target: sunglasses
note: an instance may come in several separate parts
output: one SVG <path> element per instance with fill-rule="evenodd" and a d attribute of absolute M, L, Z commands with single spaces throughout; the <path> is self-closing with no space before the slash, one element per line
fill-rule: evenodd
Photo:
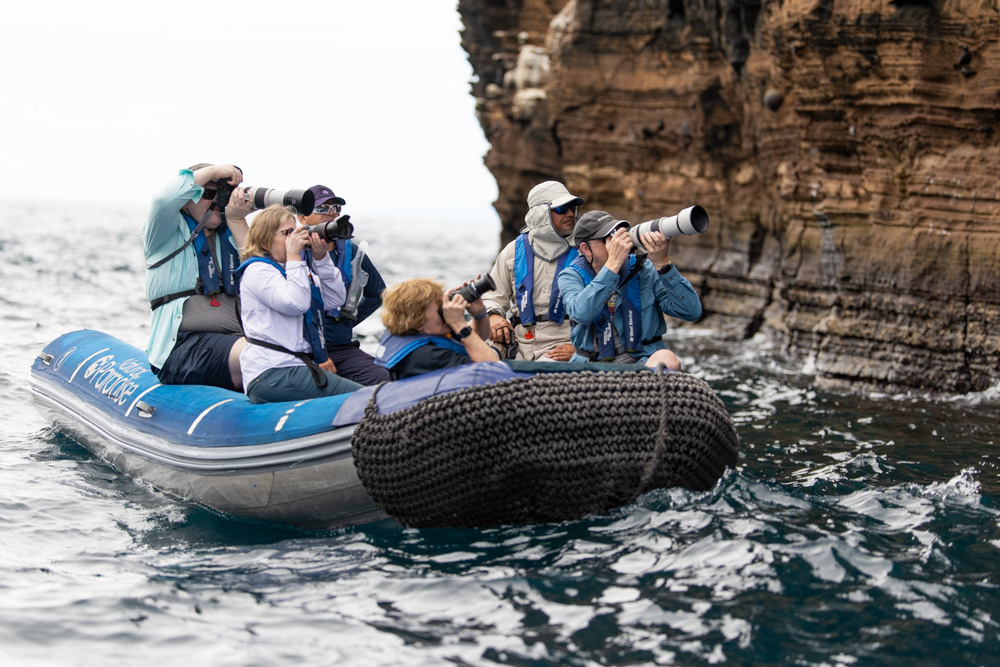
<path fill-rule="evenodd" d="M 552 211 L 559 215 L 564 215 L 572 209 L 575 213 L 578 209 L 577 205 L 568 204 L 564 204 L 556 207 L 552 207 Z"/>
<path fill-rule="evenodd" d="M 623 225 L 616 227 L 610 232 L 604 236 L 599 238 L 592 238 L 586 241 L 591 243 L 595 242 L 599 242 L 606 243 L 610 239 L 614 237 L 619 231 L 626 229 L 627 228 Z"/>
<path fill-rule="evenodd" d="M 616 227 L 607 234 L 600 240 L 606 241 L 612 238 L 617 235 L 621 231 L 626 230 L 626 227 L 623 225 L 619 225 L 621 226 Z"/>
<path fill-rule="evenodd" d="M 337 214 L 341 212 L 341 205 L 337 204 L 330 205 L 324 205 L 318 206 L 313 209 L 313 213 L 322 215 Z"/>
<path fill-rule="evenodd" d="M 207 188 L 203 190 L 202 200 L 209 201 L 215 200 L 217 193 L 217 189 L 207 189 Z"/>

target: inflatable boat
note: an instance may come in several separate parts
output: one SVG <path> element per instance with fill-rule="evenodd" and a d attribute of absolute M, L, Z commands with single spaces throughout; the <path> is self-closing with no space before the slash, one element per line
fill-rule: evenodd
<path fill-rule="evenodd" d="M 159 384 L 142 351 L 100 331 L 84 330 L 64 334 L 46 346 L 31 367 L 31 390 L 36 407 L 49 423 L 125 474 L 165 492 L 233 516 L 310 528 L 331 528 L 391 518 L 414 527 L 481 526 L 565 521 L 624 505 L 651 489 L 677 486 L 707 490 L 736 462 L 739 440 L 726 408 L 706 383 L 686 374 L 597 364 L 521 363 L 477 363 L 362 389 L 346 395 L 292 402 L 252 405 L 244 395 L 214 387 Z"/>

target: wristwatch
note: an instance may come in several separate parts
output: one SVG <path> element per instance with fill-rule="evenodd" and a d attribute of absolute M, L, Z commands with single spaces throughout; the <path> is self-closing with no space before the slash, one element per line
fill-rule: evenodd
<path fill-rule="evenodd" d="M 453 339 L 459 341 L 472 334 L 472 330 L 470 326 L 465 326 L 459 332 L 451 334 Z"/>

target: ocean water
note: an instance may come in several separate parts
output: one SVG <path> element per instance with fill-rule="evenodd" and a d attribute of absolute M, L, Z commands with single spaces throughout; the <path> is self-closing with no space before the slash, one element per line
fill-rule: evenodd
<path fill-rule="evenodd" d="M 735 421 L 742 441 L 740 462 L 711 491 L 659 490 L 610 513 L 562 524 L 480 530 L 408 530 L 390 521 L 342 530 L 313 532 L 236 520 L 173 498 L 125 477 L 41 421 L 27 389 L 30 363 L 45 343 L 67 330 L 102 329 L 142 348 L 148 333 L 140 239 L 144 208 L 85 207 L 69 210 L 6 202 L 0 226 L 0 600 L 0 665 L 310 665 L 507 665 L 794 664 L 798 665 L 997 664 L 1000 660 L 1000 451 L 995 444 L 1000 391 L 964 396 L 880 395 L 824 391 L 817 383 L 808 360 L 791 360 L 764 338 L 735 343 L 695 329 L 667 334 L 688 371 L 707 381 L 723 399 Z M 387 282 L 424 274 L 454 284 L 488 268 L 496 251 L 497 224 L 490 220 L 443 228 L 352 216 Z M 366 348 L 373 349 L 381 327 L 375 319 L 360 326 Z"/>

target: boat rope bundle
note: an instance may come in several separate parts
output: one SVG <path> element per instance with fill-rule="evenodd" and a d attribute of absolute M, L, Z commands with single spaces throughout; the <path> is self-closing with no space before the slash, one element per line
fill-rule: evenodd
<path fill-rule="evenodd" d="M 395 520 L 412 527 L 476 527 L 571 520 L 627 504 L 649 490 L 679 486 L 695 490 L 709 490 L 728 467 L 736 463 L 739 438 L 723 403 L 705 382 L 686 374 L 653 372 L 587 372 L 549 373 L 464 389 L 424 400 L 413 407 L 388 414 L 378 414 L 375 391 L 352 438 L 354 460 L 360 480 L 373 499 Z"/>

